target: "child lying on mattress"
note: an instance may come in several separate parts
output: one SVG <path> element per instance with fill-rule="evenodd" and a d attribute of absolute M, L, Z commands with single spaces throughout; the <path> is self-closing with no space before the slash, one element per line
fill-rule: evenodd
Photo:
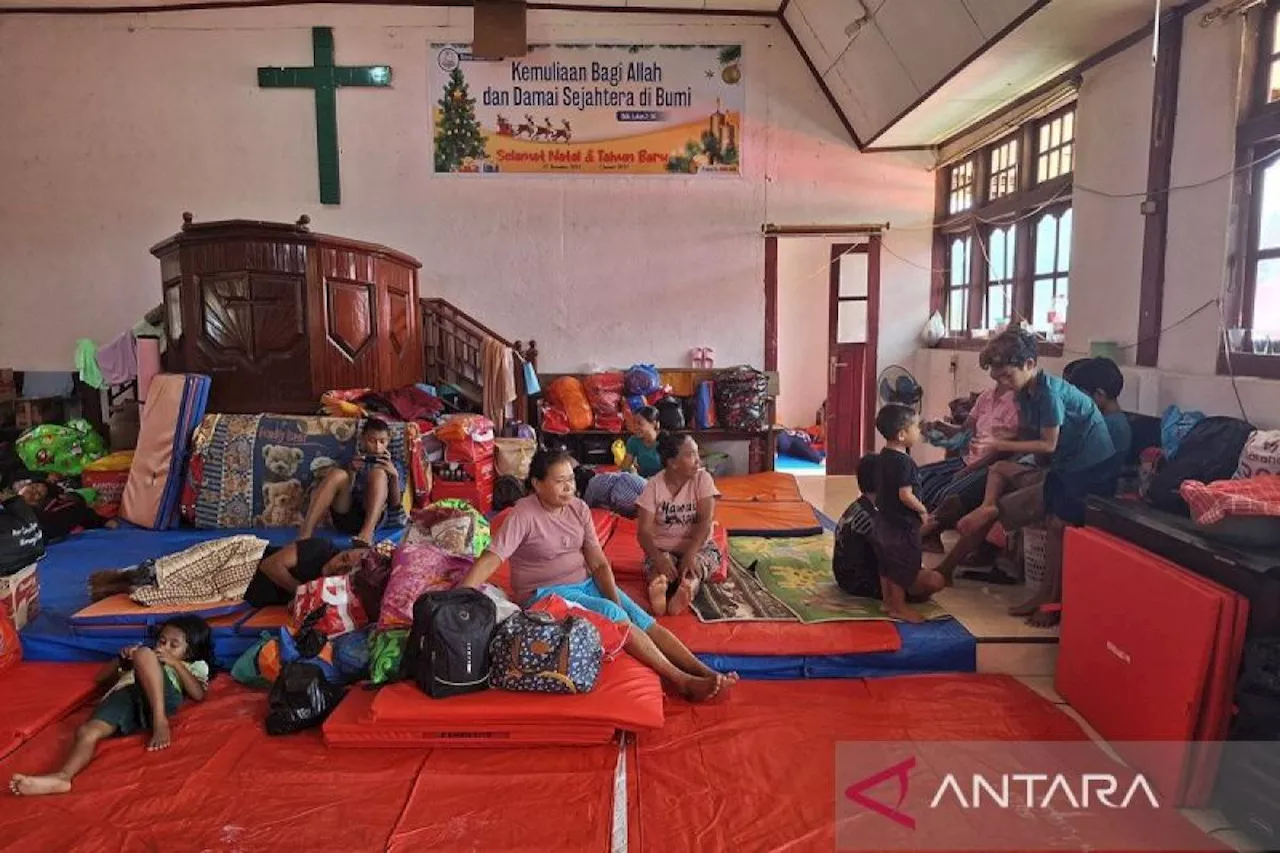
<path fill-rule="evenodd" d="M 60 768 L 50 774 L 33 776 L 15 774 L 10 781 L 10 789 L 15 795 L 32 796 L 71 792 L 73 778 L 90 763 L 101 740 L 114 736 L 125 736 L 150 730 L 149 752 L 165 749 L 171 744 L 170 718 L 188 697 L 195 701 L 203 700 L 212 671 L 213 652 L 209 625 L 199 616 L 186 615 L 171 619 L 162 625 L 154 647 L 132 646 L 125 648 L 98 676 L 99 685 L 114 680 L 114 684 L 99 702 L 90 719 L 78 728 L 72 748 Z"/>

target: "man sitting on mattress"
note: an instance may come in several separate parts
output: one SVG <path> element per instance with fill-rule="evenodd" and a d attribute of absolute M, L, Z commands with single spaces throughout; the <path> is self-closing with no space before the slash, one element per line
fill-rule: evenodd
<path fill-rule="evenodd" d="M 368 548 L 373 541 L 374 533 L 384 519 L 389 502 L 397 500 L 400 493 L 397 471 L 390 457 L 390 430 L 386 422 L 377 418 L 369 418 L 360 433 L 358 452 L 346 468 L 335 468 L 327 474 L 314 493 L 299 532 L 299 540 L 309 539 L 327 514 L 334 528 L 351 536 L 353 547 Z"/>

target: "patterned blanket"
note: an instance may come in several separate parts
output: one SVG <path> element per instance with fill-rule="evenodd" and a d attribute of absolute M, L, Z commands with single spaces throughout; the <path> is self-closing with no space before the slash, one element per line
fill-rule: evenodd
<path fill-rule="evenodd" d="M 205 529 L 234 529 L 295 526 L 300 524 L 313 490 L 332 467 L 347 465 L 356 453 L 359 420 L 316 416 L 209 414 L 201 422 L 194 434 L 182 499 L 182 513 L 185 521 Z M 419 429 L 415 424 L 391 423 L 390 453 L 405 491 L 405 498 L 389 508 L 384 526 L 402 527 L 408 519 L 404 504 L 423 478 Z"/>
<path fill-rule="evenodd" d="M 832 571 L 833 534 L 827 532 L 817 536 L 786 538 L 732 537 L 729 541 L 732 561 L 753 570 L 761 585 L 806 623 L 818 623 L 832 621 L 873 621 L 890 619 L 879 600 L 850 596 L 837 586 Z M 947 618 L 948 613 L 931 601 L 911 606 L 927 619 Z"/>

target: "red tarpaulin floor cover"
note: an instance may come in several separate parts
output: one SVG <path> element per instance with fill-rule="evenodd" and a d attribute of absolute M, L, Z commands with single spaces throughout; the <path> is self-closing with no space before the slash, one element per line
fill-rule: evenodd
<path fill-rule="evenodd" d="M 1088 737 L 1071 718 L 1026 687 L 1008 676 L 961 675 L 888 678 L 863 681 L 741 682 L 724 704 L 697 706 L 669 698 L 666 724 L 661 731 L 641 734 L 628 748 L 628 776 L 635 777 L 629 802 L 629 848 L 632 853 L 700 853 L 704 851 L 791 851 L 836 849 L 836 743 L 854 741 L 1088 741 Z M 1071 828 L 1073 849 L 1227 849 L 1201 833 L 1173 809 L 1148 813 L 1139 828 L 1097 817 L 1076 820 L 1070 813 L 1059 816 Z M 1028 849 L 1053 849 L 1062 829 L 1009 812 L 1009 830 L 1026 839 Z M 948 850 L 946 828 L 920 821 L 917 846 L 899 845 L 893 849 Z M 972 821 L 973 817 L 957 813 L 955 821 Z"/>
<path fill-rule="evenodd" d="M 143 736 L 108 740 L 69 796 L 6 798 L 0 812 L 0 851 L 63 850 L 121 851 L 304 850 L 313 853 L 432 849 L 490 851 L 609 850 L 617 748 L 612 745 L 505 750 L 329 750 L 315 731 L 274 739 L 263 732 L 266 696 L 219 677 L 204 703 L 189 703 L 174 718 L 174 746 L 161 753 L 146 753 Z M 628 754 L 628 823 L 632 852 L 833 850 L 836 744 L 846 740 L 1082 740 L 1086 736 L 1066 714 L 1011 678 L 969 675 L 860 680 L 739 683 L 724 701 L 698 707 L 670 698 L 665 728 L 640 735 Z M 45 770 L 58 765 L 84 710 L 46 729 L 0 764 L 0 775 Z M 1221 850 L 1171 809 L 1144 828 L 1144 849 L 1156 849 L 1163 838 L 1182 849 L 1202 838 L 1204 850 Z M 1072 828 L 1095 849 L 1122 849 L 1111 827 L 1096 823 Z M 1028 848 L 1049 849 L 1054 838 L 1047 833 Z"/>
<path fill-rule="evenodd" d="M 15 750 L 42 730 L 94 696 L 97 689 L 94 677 L 104 666 L 96 663 L 51 663 L 25 661 L 0 675 L 0 759 Z"/>
<path fill-rule="evenodd" d="M 1150 774 L 1153 784 L 1183 805 L 1201 805 L 1207 799 L 1216 770 L 1215 757 L 1189 747 L 1192 740 L 1219 740 L 1225 737 L 1247 617 L 1247 602 L 1236 594 L 1196 576 L 1140 548 L 1096 530 L 1071 529 L 1065 543 L 1063 621 L 1055 687 L 1109 742 L 1168 741 L 1148 750 L 1132 749 L 1127 758 Z"/>

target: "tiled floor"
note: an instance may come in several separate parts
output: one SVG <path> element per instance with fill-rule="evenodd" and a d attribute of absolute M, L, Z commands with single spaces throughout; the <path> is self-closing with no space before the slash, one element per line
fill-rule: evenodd
<path fill-rule="evenodd" d="M 979 640 L 979 671 L 1004 672 L 1013 675 L 1074 718 L 1097 743 L 1109 749 L 1101 737 L 1054 689 L 1052 672 L 1057 650 L 1057 628 L 1049 630 L 1032 628 L 1022 620 L 1008 615 L 1007 606 L 1021 601 L 1027 595 L 1024 586 L 1001 586 L 961 580 L 937 596 L 937 600 Z M 802 496 L 829 517 L 838 518 L 858 493 L 855 481 L 849 477 L 797 477 Z M 1239 851 L 1259 851 L 1246 836 L 1234 830 L 1224 816 L 1216 809 L 1182 809 L 1182 813 L 1194 824 L 1217 840 Z"/>

